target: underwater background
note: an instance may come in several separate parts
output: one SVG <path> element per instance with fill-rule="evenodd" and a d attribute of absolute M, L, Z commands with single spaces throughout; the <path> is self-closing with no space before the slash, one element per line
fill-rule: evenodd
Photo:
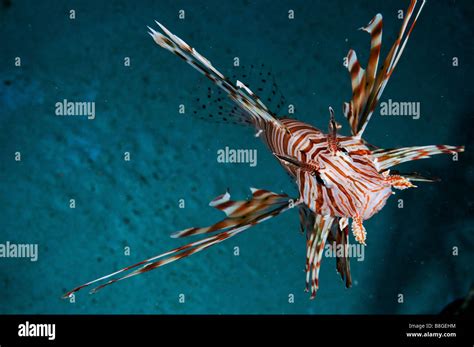
<path fill-rule="evenodd" d="M 396 15 L 408 7 L 410 1 L 104 1 L 0 1 L 0 242 L 39 244 L 39 260 L 0 258 L 0 313 L 12 313 L 303 314 L 411 314 L 438 313 L 450 302 L 466 295 L 473 282 L 473 110 L 473 4 L 470 0 L 428 1 L 381 100 L 421 102 L 421 118 L 381 116 L 378 107 L 364 135 L 368 142 L 383 148 L 431 144 L 466 145 L 466 151 L 454 162 L 449 154 L 400 165 L 402 172 L 414 171 L 441 178 L 439 183 L 418 183 L 419 188 L 396 192 L 384 209 L 365 223 L 368 238 L 363 261 L 351 260 L 353 287 L 347 290 L 335 269 L 335 259 L 323 259 L 317 297 L 312 302 L 304 291 L 305 237 L 299 233 L 298 211 L 290 211 L 196 255 L 110 287 L 92 296 L 85 290 L 76 294 L 74 304 L 60 296 L 75 286 L 189 241 L 169 238 L 171 232 L 193 226 L 207 226 L 224 215 L 207 204 L 229 187 L 234 199 L 248 198 L 250 186 L 296 196 L 296 187 L 252 129 L 230 124 L 203 121 L 191 114 L 179 114 L 179 105 L 191 105 L 196 95 L 202 95 L 212 84 L 184 62 L 156 45 L 148 35 L 146 25 L 156 28 L 155 18 L 191 45 L 227 76 L 235 73 L 234 58 L 238 57 L 242 66 L 264 64 L 269 67 L 287 103 L 295 106 L 294 117 L 327 131 L 328 105 L 334 108 L 344 134 L 350 134 L 340 106 L 351 97 L 350 79 L 342 59 L 352 47 L 365 67 L 370 45 L 370 36 L 356 28 L 366 25 L 378 11 L 384 15 L 382 58 L 393 44 L 402 22 Z M 95 119 L 56 116 L 55 104 L 64 100 L 95 102 Z M 217 152 L 227 146 L 236 149 L 258 149 L 258 165 L 217 163 Z M 124 161 L 124 152 L 130 152 L 131 161 Z M 76 208 L 69 208 L 70 199 L 76 199 Z M 15 57 L 21 57 L 21 66 L 15 66 Z M 15 152 L 21 152 L 21 161 L 15 161 Z M 130 247 L 130 255 L 124 255 L 124 247 Z M 185 304 L 179 301 L 180 294 L 185 294 Z M 290 9 L 294 11 L 294 19 L 288 19 Z M 70 19 L 71 8 L 75 11 L 75 19 Z M 182 9 L 186 19 L 178 18 Z M 123 63 L 130 57 L 130 67 Z M 184 199 L 185 209 L 178 205 Z"/>

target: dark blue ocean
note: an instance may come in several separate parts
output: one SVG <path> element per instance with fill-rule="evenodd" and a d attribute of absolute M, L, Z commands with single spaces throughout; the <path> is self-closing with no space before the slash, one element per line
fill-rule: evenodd
<path fill-rule="evenodd" d="M 329 106 L 334 107 L 343 134 L 350 134 L 340 106 L 351 98 L 350 78 L 342 60 L 353 47 L 365 67 L 371 41 L 368 34 L 357 30 L 380 12 L 384 15 L 383 57 L 396 38 L 402 21 L 396 16 L 407 8 L 409 1 L 122 1 L 35 1 L 1 0 L 0 13 L 0 244 L 38 244 L 38 259 L 0 257 L 0 313 L 289 314 L 404 314 L 439 313 L 449 302 L 466 295 L 473 282 L 473 109 L 473 5 L 470 0 L 428 1 L 422 13 L 381 101 L 416 102 L 421 105 L 419 120 L 409 116 L 381 116 L 377 108 L 364 136 L 368 142 L 383 148 L 435 144 L 466 145 L 466 151 L 455 160 L 448 154 L 401 165 L 398 169 L 441 178 L 437 183 L 418 183 L 418 188 L 396 192 L 382 211 L 364 223 L 368 233 L 363 261 L 351 260 L 353 287 L 347 290 L 336 271 L 335 259 L 323 258 L 318 295 L 312 302 L 304 291 L 306 243 L 299 231 L 298 212 L 291 210 L 207 250 L 154 271 L 116 284 L 92 296 L 85 290 L 76 294 L 74 303 L 60 298 L 68 289 L 189 241 L 169 238 L 171 232 L 189 227 L 210 225 L 224 215 L 207 204 L 229 188 L 233 198 L 246 199 L 250 186 L 297 196 L 295 185 L 251 128 L 201 120 L 189 113 L 180 114 L 179 105 L 190 106 L 213 85 L 188 65 L 155 44 L 147 33 L 147 24 L 157 29 L 155 18 L 195 48 L 226 76 L 235 74 L 234 58 L 238 56 L 241 66 L 266 65 L 287 100 L 282 115 L 289 104 L 294 105 L 294 117 L 327 131 Z M 95 103 L 95 118 L 56 115 L 55 104 L 64 100 Z M 217 151 L 226 148 L 258 150 L 258 164 L 216 162 Z M 130 152 L 130 161 L 124 161 L 124 152 Z M 294 19 L 287 18 L 293 9 Z"/>

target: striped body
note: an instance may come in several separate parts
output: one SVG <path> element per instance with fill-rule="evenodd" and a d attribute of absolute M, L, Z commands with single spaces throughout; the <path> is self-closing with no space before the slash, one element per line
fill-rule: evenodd
<path fill-rule="evenodd" d="M 368 219 L 382 208 L 392 191 L 391 186 L 378 171 L 368 147 L 360 140 L 354 137 L 338 136 L 339 146 L 348 153 L 344 156 L 335 156 L 328 151 L 328 136 L 316 128 L 296 120 L 287 118 L 279 118 L 288 132 L 270 123 L 264 131 L 264 140 L 272 152 L 296 158 L 303 163 L 314 162 L 319 168 L 324 184 L 318 183 L 315 177 L 306 171 L 300 170 L 282 163 L 283 167 L 294 177 L 298 186 L 301 200 L 316 214 L 350 218 L 359 215 L 364 219 Z"/>

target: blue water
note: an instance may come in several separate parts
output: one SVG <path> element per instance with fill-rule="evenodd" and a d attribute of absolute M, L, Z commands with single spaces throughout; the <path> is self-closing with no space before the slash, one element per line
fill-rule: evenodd
<path fill-rule="evenodd" d="M 192 1 L 1 1 L 0 8 L 0 242 L 35 243 L 39 245 L 39 260 L 0 258 L 0 313 L 293 313 L 314 314 L 381 313 L 436 313 L 455 298 L 465 295 L 473 281 L 473 156 L 472 152 L 473 48 L 472 44 L 474 7 L 470 1 L 428 1 L 382 100 L 421 102 L 421 118 L 382 117 L 377 110 L 365 134 L 367 141 L 383 148 L 430 144 L 466 145 L 467 151 L 455 161 L 448 155 L 402 165 L 400 169 L 441 177 L 441 183 L 420 183 L 418 188 L 396 193 L 381 212 L 365 223 L 368 235 L 364 261 L 351 260 L 353 287 L 347 290 L 335 270 L 335 259 L 324 259 L 320 276 L 321 287 L 314 302 L 304 290 L 305 238 L 299 234 L 298 213 L 293 210 L 194 256 L 110 287 L 93 296 L 79 291 L 74 304 L 60 298 L 65 291 L 84 282 L 187 242 L 169 238 L 171 232 L 192 226 L 203 226 L 216 221 L 223 215 L 207 205 L 209 201 L 229 188 L 235 198 L 247 198 L 250 186 L 296 195 L 295 186 L 250 128 L 202 121 L 178 113 L 178 105 L 190 103 L 196 91 L 211 85 L 194 70 L 155 44 L 145 29 L 157 19 L 193 46 L 225 74 L 232 74 L 234 56 L 244 65 L 264 63 L 270 67 L 288 103 L 295 105 L 295 117 L 326 130 L 329 105 L 335 107 L 344 135 L 349 133 L 339 105 L 351 98 L 350 79 L 341 59 L 354 47 L 363 63 L 369 54 L 369 35 L 356 30 L 380 11 L 384 16 L 384 54 L 393 42 L 401 24 L 396 11 L 406 9 L 409 1 Z M 96 119 L 55 116 L 55 103 L 63 100 L 96 102 Z M 225 147 L 258 149 L 258 165 L 216 163 L 216 151 Z M 125 151 L 131 152 L 131 162 L 122 160 Z M 294 9 L 296 19 L 288 20 L 288 10 Z M 20 163 L 13 159 L 17 150 L 23 155 Z M 178 18 L 178 10 L 185 9 L 185 21 Z M 21 57 L 21 67 L 14 67 L 14 57 Z M 124 67 L 124 56 L 132 59 L 130 67 Z M 76 19 L 69 19 L 69 9 L 76 10 Z M 452 57 L 459 57 L 459 67 L 452 66 Z M 76 199 L 76 209 L 69 208 L 69 199 Z M 185 209 L 178 207 L 179 199 L 185 199 Z M 125 256 L 123 247 L 130 247 L 131 255 Z M 233 255 L 235 246 L 240 247 L 240 256 Z M 404 295 L 404 303 L 397 303 L 399 293 Z M 185 295 L 185 304 L 178 301 L 180 293 Z M 294 294 L 294 303 L 288 303 L 288 295 Z M 453 256 L 453 247 L 458 247 L 458 256 Z M 400 197 L 405 208 L 397 208 Z"/>

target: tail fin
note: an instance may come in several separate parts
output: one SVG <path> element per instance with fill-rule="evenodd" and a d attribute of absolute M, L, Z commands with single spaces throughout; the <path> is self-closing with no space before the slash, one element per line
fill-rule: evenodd
<path fill-rule="evenodd" d="M 231 99 L 247 114 L 249 120 L 257 127 L 262 128 L 263 123 L 268 122 L 272 122 L 279 126 L 284 127 L 282 123 L 272 115 L 272 113 L 263 103 L 258 96 L 249 89 L 244 83 L 237 81 L 235 87 L 230 80 L 213 67 L 212 63 L 197 52 L 197 51 L 171 32 L 159 22 L 156 22 L 164 33 L 160 33 L 149 27 L 149 33 L 156 43 L 185 61 L 208 78 L 216 85 L 226 92 Z"/>
<path fill-rule="evenodd" d="M 360 139 L 374 111 L 386 85 L 400 58 L 425 2 L 423 1 L 417 13 L 408 30 L 408 24 L 414 12 L 417 1 L 412 0 L 410 5 L 407 11 L 398 37 L 388 54 L 379 72 L 377 73 L 382 37 L 382 16 L 378 13 L 366 27 L 360 29 L 367 32 L 371 35 L 371 47 L 367 71 L 363 69 L 358 61 L 355 51 L 351 49 L 348 54 L 348 67 L 351 77 L 353 95 L 350 103 L 344 103 L 343 107 L 343 111 L 352 129 L 352 134 Z"/>
<path fill-rule="evenodd" d="M 172 237 L 180 237 L 208 233 L 217 231 L 221 231 L 215 235 L 199 240 L 147 259 L 102 277 L 79 286 L 64 294 L 63 298 L 69 297 L 74 293 L 93 284 L 109 280 L 90 291 L 94 293 L 107 286 L 117 282 L 155 269 L 172 262 L 189 256 L 221 242 L 238 234 L 254 225 L 278 215 L 300 204 L 284 194 L 277 194 L 266 190 L 251 188 L 252 194 L 252 198 L 247 201 L 231 201 L 229 192 L 227 192 L 211 201 L 210 205 L 226 213 L 227 217 L 221 221 L 209 227 L 203 228 L 191 228 L 172 234 Z M 111 278 L 117 275 L 124 273 L 135 268 L 137 269 L 119 277 Z"/>

